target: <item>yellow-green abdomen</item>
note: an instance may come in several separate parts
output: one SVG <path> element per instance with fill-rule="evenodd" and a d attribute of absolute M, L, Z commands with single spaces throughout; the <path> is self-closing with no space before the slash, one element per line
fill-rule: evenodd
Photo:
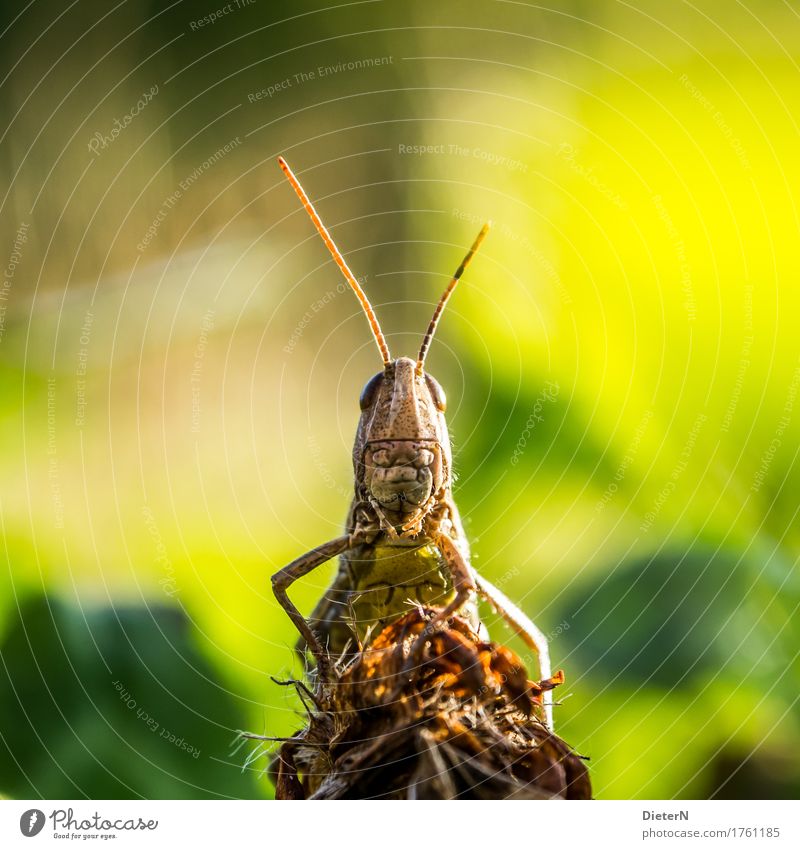
<path fill-rule="evenodd" d="M 433 544 L 414 547 L 379 544 L 372 549 L 371 559 L 351 562 L 351 609 L 359 637 L 363 641 L 371 625 L 371 637 L 376 636 L 383 627 L 410 610 L 413 602 L 440 608 L 453 598 L 452 585 L 440 552 Z"/>

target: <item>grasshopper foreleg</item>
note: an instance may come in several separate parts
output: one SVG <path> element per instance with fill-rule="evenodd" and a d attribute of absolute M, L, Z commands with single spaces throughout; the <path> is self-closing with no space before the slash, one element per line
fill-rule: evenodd
<path fill-rule="evenodd" d="M 425 641 L 431 638 L 438 626 L 460 610 L 470 599 L 476 591 L 471 571 L 463 556 L 450 537 L 445 534 L 441 534 L 435 539 L 450 573 L 454 592 L 454 598 L 447 606 L 438 611 L 428 623 L 413 647 L 406 662 L 407 669 L 417 663 Z"/>
<path fill-rule="evenodd" d="M 312 629 L 323 636 L 328 632 L 332 624 L 342 617 L 342 611 L 346 606 L 349 595 L 348 590 L 350 581 L 349 574 L 345 571 L 340 570 L 333 582 L 306 620 Z M 301 661 L 306 661 L 307 642 L 301 634 L 295 645 L 295 652 Z"/>
<path fill-rule="evenodd" d="M 320 673 L 328 667 L 327 655 L 320 641 L 306 620 L 288 597 L 287 590 L 294 582 L 312 571 L 323 563 L 352 547 L 355 543 L 353 535 L 347 534 L 322 545 L 306 553 L 289 564 L 272 576 L 272 587 L 276 598 L 294 624 L 314 656 Z"/>
<path fill-rule="evenodd" d="M 472 571 L 457 547 L 449 536 L 443 535 L 437 539 L 438 544 L 451 575 L 455 596 L 452 601 L 435 616 L 430 625 L 445 621 L 463 607 L 475 592 L 477 588 L 473 578 Z"/>
<path fill-rule="evenodd" d="M 479 595 L 490 604 L 521 638 L 537 655 L 540 675 L 543 680 L 551 677 L 551 671 L 548 642 L 541 630 L 512 602 L 497 588 L 473 570 L 473 576 Z M 552 711 L 552 696 L 550 691 L 545 691 L 543 695 L 543 704 L 548 727 L 553 730 Z"/>

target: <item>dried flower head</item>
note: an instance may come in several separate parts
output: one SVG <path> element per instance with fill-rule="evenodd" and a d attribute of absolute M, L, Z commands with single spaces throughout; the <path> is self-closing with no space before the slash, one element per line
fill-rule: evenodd
<path fill-rule="evenodd" d="M 283 743 L 271 768 L 278 798 L 338 799 L 343 798 L 512 798 L 516 799 L 591 798 L 591 787 L 584 761 L 543 723 L 542 693 L 564 682 L 561 672 L 546 681 L 532 682 L 519 658 L 509 649 L 480 639 L 463 619 L 455 617 L 431 635 L 427 626 L 433 611 L 417 607 L 385 629 L 365 648 L 318 683 L 309 703 L 307 726 Z"/>

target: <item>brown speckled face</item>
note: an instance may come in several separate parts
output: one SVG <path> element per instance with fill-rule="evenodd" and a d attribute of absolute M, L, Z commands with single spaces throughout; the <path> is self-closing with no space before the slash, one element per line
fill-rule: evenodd
<path fill-rule="evenodd" d="M 431 375 L 416 373 L 416 363 L 408 358 L 398 358 L 369 381 L 364 388 L 361 398 L 362 415 L 354 448 L 354 462 L 357 482 L 386 509 L 409 514 L 423 507 L 433 493 L 448 485 L 451 463 L 449 437 L 444 417 L 445 397 L 441 388 Z"/>
<path fill-rule="evenodd" d="M 432 442 L 397 440 L 387 440 L 369 443 L 365 453 L 365 484 L 376 500 L 386 508 L 409 513 L 423 506 L 441 481 L 442 474 L 441 451 L 438 443 Z"/>

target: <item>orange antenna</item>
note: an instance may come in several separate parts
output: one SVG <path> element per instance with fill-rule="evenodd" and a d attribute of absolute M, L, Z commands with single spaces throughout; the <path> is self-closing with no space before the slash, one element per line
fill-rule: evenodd
<path fill-rule="evenodd" d="M 373 309 L 366 295 L 356 279 L 323 223 L 298 180 L 283 157 L 279 155 L 278 163 L 295 191 L 336 263 L 356 295 L 366 314 L 374 337 L 380 351 L 384 365 L 388 365 L 391 361 L 389 350 L 385 339 Z"/>
<path fill-rule="evenodd" d="M 436 307 L 432 318 L 424 338 L 418 355 L 416 369 L 418 374 L 422 373 L 425 359 L 431 342 L 442 313 L 448 300 L 459 280 L 483 241 L 491 226 L 491 222 L 487 222 L 482 228 L 441 297 Z"/>

